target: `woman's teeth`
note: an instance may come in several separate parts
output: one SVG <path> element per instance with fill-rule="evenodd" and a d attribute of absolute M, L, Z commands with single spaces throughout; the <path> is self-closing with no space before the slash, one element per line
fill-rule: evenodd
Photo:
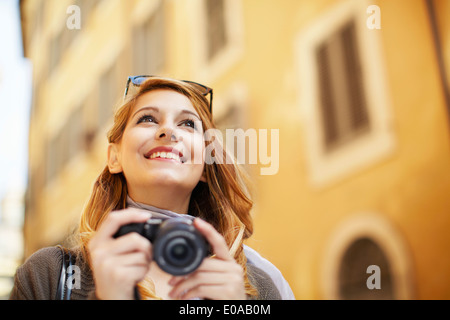
<path fill-rule="evenodd" d="M 169 152 L 157 152 L 150 155 L 149 159 L 160 158 L 173 159 L 179 162 L 181 162 L 181 160 L 179 156 L 173 153 Z"/>

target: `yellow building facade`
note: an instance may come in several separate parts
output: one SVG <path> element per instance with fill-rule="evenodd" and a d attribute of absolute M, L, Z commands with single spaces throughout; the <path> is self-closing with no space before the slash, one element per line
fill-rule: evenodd
<path fill-rule="evenodd" d="M 153 74 L 197 81 L 214 88 L 213 114 L 220 129 L 239 128 L 258 131 L 260 143 L 262 129 L 268 133 L 268 154 L 259 150 L 257 164 L 244 163 L 253 181 L 255 233 L 247 243 L 278 267 L 290 284 L 297 299 L 450 299 L 450 232 L 450 171 L 448 78 L 450 74 L 450 9 L 448 1 L 396 0 L 319 0 L 222 0 L 166 0 L 22 0 L 21 7 L 25 54 L 33 63 L 33 105 L 30 124 L 29 177 L 25 223 L 25 258 L 41 247 L 67 242 L 67 237 L 75 228 L 94 181 L 106 163 L 107 134 L 114 108 L 120 101 L 128 75 Z"/>

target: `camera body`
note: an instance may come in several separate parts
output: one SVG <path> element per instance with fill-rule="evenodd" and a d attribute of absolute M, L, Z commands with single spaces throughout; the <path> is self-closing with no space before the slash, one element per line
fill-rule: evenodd
<path fill-rule="evenodd" d="M 132 232 L 136 232 L 147 239 L 152 243 L 153 253 L 153 259 L 162 270 L 173 275 L 186 275 L 196 270 L 200 265 L 204 258 L 210 254 L 209 245 L 205 239 L 192 224 L 191 220 L 184 218 L 171 218 L 165 219 L 155 218 L 151 218 L 144 223 L 134 223 L 122 226 L 114 236 L 116 238 Z"/>

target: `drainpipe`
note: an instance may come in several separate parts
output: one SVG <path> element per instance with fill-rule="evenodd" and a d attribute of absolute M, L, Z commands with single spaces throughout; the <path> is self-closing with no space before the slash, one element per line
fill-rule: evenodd
<path fill-rule="evenodd" d="M 450 125 L 450 94 L 449 90 L 450 90 L 449 84 L 445 68 L 445 63 L 441 44 L 439 34 L 439 30 L 436 17 L 435 8 L 432 0 L 425 0 L 429 17 L 433 40 L 437 59 L 440 76 L 444 94 L 445 101 L 447 109 L 447 116 Z"/>

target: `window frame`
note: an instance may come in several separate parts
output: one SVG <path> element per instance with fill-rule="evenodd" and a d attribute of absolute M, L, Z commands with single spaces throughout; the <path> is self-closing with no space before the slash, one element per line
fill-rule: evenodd
<path fill-rule="evenodd" d="M 392 287 L 394 295 L 394 299 L 405 300 L 414 299 L 415 287 L 411 253 L 403 236 L 381 212 L 358 212 L 350 215 L 336 226 L 326 241 L 321 259 L 320 282 L 321 290 L 324 299 L 331 300 L 342 299 L 340 292 L 340 283 L 339 272 L 344 257 L 347 251 L 352 245 L 356 241 L 362 238 L 366 238 L 376 243 L 383 252 L 389 264 Z M 367 278 L 371 276 L 368 272 Z"/>
<path fill-rule="evenodd" d="M 306 148 L 306 154 L 310 183 L 313 187 L 322 188 L 358 172 L 391 156 L 395 148 L 395 140 L 392 128 L 393 119 L 391 113 L 390 98 L 381 43 L 380 34 L 377 30 L 369 30 L 366 26 L 366 9 L 369 4 L 366 0 L 349 0 L 333 6 L 301 30 L 295 40 L 295 52 L 299 87 L 298 94 L 298 101 Z M 358 51 L 360 58 L 366 103 L 370 126 L 369 132 L 340 146 L 331 152 L 327 152 L 323 142 L 324 130 L 320 114 L 318 80 L 318 67 L 316 63 L 316 49 L 329 37 L 353 19 L 356 24 L 356 32 Z"/>
<path fill-rule="evenodd" d="M 191 0 L 185 9 L 189 18 L 192 59 L 192 69 L 194 73 L 194 78 L 205 83 L 211 83 L 220 77 L 243 57 L 244 49 L 244 27 L 242 3 L 241 0 L 226 0 L 223 2 L 224 6 L 225 36 L 227 43 L 210 60 L 208 57 L 208 47 L 207 30 L 208 30 L 206 0 Z"/>
<path fill-rule="evenodd" d="M 168 64 L 167 60 L 168 52 L 166 49 L 167 41 L 167 33 L 165 11 L 166 13 L 164 1 L 156 0 L 158 1 L 141 3 L 136 7 L 132 15 L 135 22 L 132 28 L 131 40 L 132 56 L 132 69 L 134 74 L 159 74 L 164 73 L 164 70 Z M 145 65 L 138 65 L 149 59 L 142 59 L 142 49 L 148 50 L 151 44 L 147 41 L 142 41 L 141 37 L 148 36 L 150 29 L 156 25 L 159 25 L 157 19 L 162 19 L 163 28 L 161 37 L 162 41 L 162 48 L 158 48 L 158 50 L 154 50 L 154 52 L 161 52 L 160 55 L 162 62 L 157 65 L 148 64 L 144 62 Z M 145 51 L 144 55 L 150 53 Z"/>

